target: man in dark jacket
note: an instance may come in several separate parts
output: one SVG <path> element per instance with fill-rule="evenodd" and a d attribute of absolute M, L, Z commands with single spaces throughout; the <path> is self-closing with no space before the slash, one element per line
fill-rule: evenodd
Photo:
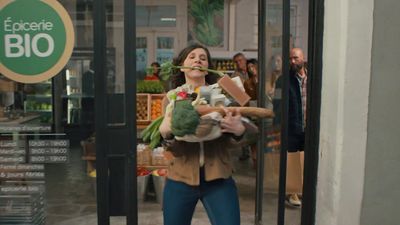
<path fill-rule="evenodd" d="M 306 70 L 303 51 L 299 48 L 293 48 L 290 52 L 290 61 L 289 84 L 289 94 L 288 99 L 289 103 L 288 112 L 288 152 L 304 151 L 304 144 L 305 136 L 304 132 L 306 123 L 306 109 L 307 95 L 306 97 L 307 89 L 307 68 Z M 276 117 L 274 121 L 275 125 L 280 125 L 281 109 L 280 103 L 281 103 L 280 94 L 276 92 L 274 102 L 274 109 Z M 287 199 L 289 204 L 295 206 L 301 206 L 301 202 L 296 194 L 291 194 Z M 282 90 L 283 82 L 282 76 L 277 80 L 276 87 L 276 91 L 279 92 Z"/>

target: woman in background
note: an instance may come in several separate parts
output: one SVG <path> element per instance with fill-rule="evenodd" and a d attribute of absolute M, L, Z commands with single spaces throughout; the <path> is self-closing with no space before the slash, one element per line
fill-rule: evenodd
<path fill-rule="evenodd" d="M 143 79 L 146 80 L 153 80 L 157 81 L 161 80 L 159 78 L 160 64 L 157 62 L 153 62 L 151 65 L 153 74 L 146 74 L 145 78 Z"/>
<path fill-rule="evenodd" d="M 280 54 L 277 54 L 272 56 L 268 67 L 268 74 L 266 86 L 268 97 L 272 99 L 274 95 L 275 89 L 275 84 L 277 79 L 281 76 L 282 72 L 282 58 Z"/>
<path fill-rule="evenodd" d="M 246 92 L 251 98 L 251 100 L 257 100 L 258 84 L 258 73 L 257 69 L 258 65 L 258 61 L 255 59 L 249 59 L 247 62 L 247 68 L 249 76 L 249 79 L 245 81 L 244 82 L 244 87 Z"/>

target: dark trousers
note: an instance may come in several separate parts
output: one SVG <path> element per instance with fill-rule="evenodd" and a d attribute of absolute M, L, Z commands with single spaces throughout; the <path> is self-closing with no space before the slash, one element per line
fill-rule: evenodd
<path fill-rule="evenodd" d="M 163 209 L 164 225 L 190 225 L 196 205 L 199 200 L 202 202 L 210 220 L 212 225 L 240 225 L 240 213 L 238 195 L 236 185 L 234 181 L 231 177 L 227 179 L 222 179 L 206 182 L 204 178 L 204 170 L 201 168 L 200 175 L 200 186 L 191 186 L 184 183 L 167 179 L 164 191 Z"/>

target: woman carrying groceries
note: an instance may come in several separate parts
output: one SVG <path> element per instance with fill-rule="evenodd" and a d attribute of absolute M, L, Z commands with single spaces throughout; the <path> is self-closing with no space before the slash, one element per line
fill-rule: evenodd
<path fill-rule="evenodd" d="M 204 206 L 212 225 L 240 225 L 240 213 L 238 195 L 235 182 L 232 178 L 232 168 L 230 150 L 240 147 L 244 135 L 248 132 L 239 112 L 224 108 L 225 116 L 220 116 L 218 124 L 221 132 L 219 138 L 194 141 L 176 137 L 172 136 L 174 114 L 167 111 L 159 130 L 164 139 L 170 143 L 167 148 L 174 156 L 169 165 L 168 174 L 164 190 L 163 211 L 164 225 L 190 225 L 197 202 L 200 200 Z M 211 59 L 208 49 L 198 44 L 194 44 L 183 49 L 173 63 L 176 66 L 187 67 L 180 70 L 171 77 L 172 86 L 175 90 L 186 90 L 189 95 L 199 90 L 200 87 L 215 84 L 220 76 L 198 68 L 211 68 Z"/>

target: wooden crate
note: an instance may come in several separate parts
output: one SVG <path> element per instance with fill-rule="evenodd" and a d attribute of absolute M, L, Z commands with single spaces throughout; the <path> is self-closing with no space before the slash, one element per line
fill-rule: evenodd
<path fill-rule="evenodd" d="M 150 102 L 151 107 L 150 110 L 150 120 L 152 120 L 152 121 L 156 119 L 160 116 L 164 115 L 165 112 L 163 111 L 165 110 L 162 104 L 162 102 L 166 94 L 151 94 L 150 99 L 151 97 Z M 158 106 L 155 105 L 157 104 Z"/>
<path fill-rule="evenodd" d="M 150 117 L 150 111 L 151 107 L 150 102 L 150 94 L 136 94 L 136 102 L 137 100 L 136 107 L 136 115 L 137 121 L 136 121 L 138 125 L 145 125 L 150 123 L 151 122 Z"/>

